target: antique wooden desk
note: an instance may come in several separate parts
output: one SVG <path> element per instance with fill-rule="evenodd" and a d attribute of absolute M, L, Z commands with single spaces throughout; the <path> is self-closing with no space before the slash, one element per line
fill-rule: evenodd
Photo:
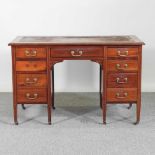
<path fill-rule="evenodd" d="M 47 104 L 48 114 L 48 123 L 51 124 L 51 116 L 52 104 L 54 108 L 54 65 L 65 60 L 90 60 L 100 64 L 100 100 L 101 106 L 103 113 L 103 123 L 106 124 L 106 106 L 108 103 L 112 104 L 123 103 L 132 105 L 132 103 L 136 103 L 137 115 L 136 123 L 139 123 L 140 119 L 141 99 L 141 75 L 142 53 L 142 45 L 145 44 L 135 36 L 110 36 L 88 37 L 34 37 L 25 36 L 21 37 L 18 37 L 9 44 L 12 48 L 12 62 L 13 84 L 13 90 L 14 120 L 15 124 L 18 124 L 17 117 L 17 104 Z"/>

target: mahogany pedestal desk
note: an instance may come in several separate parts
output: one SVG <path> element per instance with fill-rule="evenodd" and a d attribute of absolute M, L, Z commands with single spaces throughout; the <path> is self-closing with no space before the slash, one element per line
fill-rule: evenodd
<path fill-rule="evenodd" d="M 51 124 L 51 118 L 52 104 L 54 108 L 54 65 L 65 60 L 90 60 L 95 62 L 100 65 L 100 100 L 101 106 L 103 113 L 103 123 L 106 124 L 106 108 L 107 104 L 130 104 L 130 108 L 133 103 L 137 105 L 136 106 L 137 116 L 136 123 L 139 123 L 140 119 L 141 101 L 141 75 L 142 53 L 142 46 L 144 43 L 135 36 L 109 36 L 77 37 L 34 37 L 25 36 L 21 37 L 18 37 L 10 43 L 12 50 L 12 63 L 13 85 L 13 97 L 14 117 L 14 121 L 16 125 L 18 124 L 17 117 L 17 108 L 18 104 L 22 104 L 24 109 L 24 104 L 47 104 L 48 114 L 48 123 Z M 51 75 L 51 69 L 52 71 L 52 78 Z"/>

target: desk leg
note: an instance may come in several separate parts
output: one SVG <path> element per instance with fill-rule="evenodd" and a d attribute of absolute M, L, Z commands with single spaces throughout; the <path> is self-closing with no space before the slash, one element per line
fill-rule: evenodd
<path fill-rule="evenodd" d="M 55 109 L 54 102 L 54 65 L 52 68 L 52 108 Z"/>
<path fill-rule="evenodd" d="M 103 117 L 103 124 L 106 124 L 106 110 L 107 106 L 106 108 L 107 104 L 107 97 L 106 93 L 107 95 L 106 82 L 106 72 L 104 69 L 104 77 L 103 81 L 104 79 L 103 86 L 104 90 L 102 96 L 102 103 Z"/>
<path fill-rule="evenodd" d="M 137 117 L 135 125 L 136 123 L 137 125 L 140 121 L 141 106 L 141 75 L 142 61 L 142 46 L 140 47 L 139 48 L 138 63 L 139 64 L 138 69 L 139 67 L 138 76 L 138 98 L 136 106 Z"/>
<path fill-rule="evenodd" d="M 141 108 L 141 100 L 138 100 L 137 104 L 136 105 L 136 109 L 137 113 L 136 111 L 137 115 L 137 119 L 135 123 L 136 124 L 134 125 L 139 124 L 140 120 L 140 116 Z"/>
<path fill-rule="evenodd" d="M 100 65 L 99 78 L 99 88 L 100 102 L 100 108 L 102 108 L 102 91 L 101 93 L 102 89 L 102 66 Z"/>
<path fill-rule="evenodd" d="M 48 124 L 51 125 L 51 113 L 52 109 L 51 108 L 53 103 L 51 99 L 51 77 L 50 73 L 51 73 L 49 69 L 48 72 L 48 101 L 47 105 L 48 117 Z M 52 80 L 53 80 L 53 79 L 52 78 Z M 51 104 L 51 102 L 52 102 L 52 103 Z"/>
<path fill-rule="evenodd" d="M 52 102 L 48 101 L 48 107 L 47 105 L 48 115 L 48 124 L 51 125 L 51 103 Z M 49 102 L 50 102 L 50 103 L 49 104 Z"/>
<path fill-rule="evenodd" d="M 102 80 L 103 81 L 102 84 L 103 89 L 102 98 L 102 104 L 103 118 L 103 124 L 106 124 L 106 115 L 107 101 L 107 58 L 106 60 L 105 58 L 102 64 L 102 69 L 103 73 Z M 104 56 L 106 58 L 107 56 L 107 54 L 105 51 Z M 104 50 L 106 51 L 107 49 Z"/>
<path fill-rule="evenodd" d="M 18 107 L 17 98 L 16 99 L 17 95 L 17 90 L 16 85 L 17 87 L 16 82 L 16 70 L 15 65 L 16 61 L 15 52 L 15 48 L 12 48 L 12 74 L 13 88 L 13 111 L 14 121 L 15 125 L 18 125 L 18 121 L 17 114 L 18 116 L 17 112 L 18 108 L 17 110 Z"/>
<path fill-rule="evenodd" d="M 140 120 L 141 106 L 141 73 L 139 73 L 139 77 L 138 86 L 139 87 L 138 92 L 138 99 L 136 105 L 136 113 L 137 117 L 136 122 L 135 124 L 139 124 Z"/>
<path fill-rule="evenodd" d="M 14 121 L 15 125 L 18 125 L 17 114 L 17 108 L 18 104 L 16 103 L 15 102 L 13 107 L 14 109 Z"/>

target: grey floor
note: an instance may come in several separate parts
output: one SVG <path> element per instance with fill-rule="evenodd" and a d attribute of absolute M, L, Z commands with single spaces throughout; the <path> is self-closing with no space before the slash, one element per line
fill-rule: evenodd
<path fill-rule="evenodd" d="M 142 106 L 141 121 L 139 125 L 132 125 L 135 121 L 135 105 L 129 111 L 126 105 L 108 105 L 107 110 L 107 124 L 106 126 L 102 124 L 102 112 L 99 106 L 99 97 L 97 93 L 57 93 L 55 99 L 56 110 L 52 113 L 52 125 L 47 125 L 47 109 L 46 105 L 26 105 L 27 109 L 23 111 L 20 105 L 18 109 L 19 125 L 15 126 L 13 122 L 12 95 L 11 93 L 0 93 L 0 155 L 154 155 L 155 153 L 155 93 L 142 93 Z"/>

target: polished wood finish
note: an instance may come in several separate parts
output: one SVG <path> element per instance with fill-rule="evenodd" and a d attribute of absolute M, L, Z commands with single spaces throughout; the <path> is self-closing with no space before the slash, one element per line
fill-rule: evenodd
<path fill-rule="evenodd" d="M 94 46 L 60 46 L 62 47 L 57 46 L 56 47 L 52 47 L 51 50 L 51 57 L 103 57 L 104 52 L 103 51 L 102 47 Z"/>
<path fill-rule="evenodd" d="M 17 91 L 17 102 L 22 103 L 28 103 L 26 104 L 31 103 L 36 104 L 40 103 L 44 103 L 44 105 L 47 101 L 47 89 L 33 89 L 35 88 L 21 89 L 19 88 Z"/>
<path fill-rule="evenodd" d="M 45 48 L 27 48 L 20 47 L 16 48 L 16 58 L 46 58 L 47 56 L 46 55 Z"/>
<path fill-rule="evenodd" d="M 107 58 L 108 57 L 113 57 L 120 58 L 124 58 L 127 57 L 125 58 L 137 57 L 138 55 L 138 48 L 131 48 L 123 47 L 119 48 L 115 47 L 117 48 L 111 47 L 113 48 L 108 48 Z"/>
<path fill-rule="evenodd" d="M 21 88 L 26 87 L 30 88 L 30 87 L 34 88 L 32 87 L 40 87 L 47 88 L 47 78 L 46 74 L 17 74 L 17 87 Z"/>
<path fill-rule="evenodd" d="M 110 88 L 137 88 L 138 85 L 137 84 L 138 77 L 137 73 L 118 73 L 120 74 L 116 73 L 110 73 L 112 74 L 108 74 L 107 83 L 107 87 Z"/>
<path fill-rule="evenodd" d="M 144 43 L 135 36 L 104 36 L 82 37 L 34 37 L 25 36 L 21 37 L 18 37 L 13 41 L 9 44 L 12 48 L 13 93 L 13 97 L 14 119 L 15 124 L 18 124 L 17 117 L 17 104 L 47 104 L 48 116 L 48 123 L 51 124 L 52 106 L 54 107 L 54 65 L 65 60 L 90 60 L 99 64 L 100 74 L 99 72 L 100 81 L 99 79 L 100 86 L 99 90 L 100 94 L 100 105 L 102 109 L 103 115 L 103 123 L 106 124 L 106 118 L 107 104 L 117 104 L 121 103 L 130 104 L 130 108 L 133 103 L 136 104 L 136 123 L 139 123 L 140 119 L 141 99 L 141 77 L 142 55 L 142 46 Z M 50 75 L 52 70 L 52 76 Z"/>
<path fill-rule="evenodd" d="M 137 101 L 137 88 L 108 88 L 107 91 L 107 102 L 120 102 L 118 103 L 125 102 L 133 102 Z"/>
<path fill-rule="evenodd" d="M 108 62 L 107 67 L 108 71 L 121 72 L 133 72 L 138 71 L 138 62 L 135 60 L 108 60 L 107 64 Z"/>
<path fill-rule="evenodd" d="M 16 64 L 16 71 L 31 71 L 29 72 L 34 71 L 40 71 L 41 72 L 46 71 L 46 61 L 17 61 Z"/>

